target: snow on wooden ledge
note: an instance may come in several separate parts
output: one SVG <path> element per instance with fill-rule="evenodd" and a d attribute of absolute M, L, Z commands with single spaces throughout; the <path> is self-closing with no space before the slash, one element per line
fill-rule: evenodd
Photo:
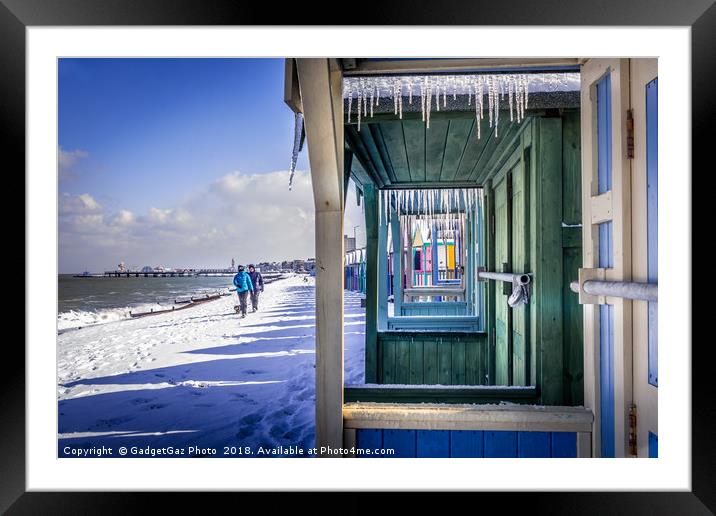
<path fill-rule="evenodd" d="M 344 404 L 343 410 L 344 428 L 444 430 L 492 430 L 515 431 L 577 432 L 591 432 L 594 417 L 591 410 L 581 407 L 510 404 L 479 404 L 397 403 L 352 402 Z"/>

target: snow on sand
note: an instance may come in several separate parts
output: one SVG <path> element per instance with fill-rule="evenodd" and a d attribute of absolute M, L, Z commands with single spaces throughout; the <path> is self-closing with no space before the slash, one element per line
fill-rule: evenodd
<path fill-rule="evenodd" d="M 116 456 L 119 447 L 160 448 L 198 448 L 191 455 L 208 457 L 207 449 L 214 448 L 221 457 L 225 446 L 273 449 L 292 446 L 306 449 L 314 447 L 315 385 L 315 318 L 314 277 L 306 284 L 299 275 L 268 284 L 260 302 L 260 310 L 242 319 L 234 312 L 235 295 L 179 312 L 104 324 L 58 334 L 58 372 L 59 456 L 68 456 L 68 449 L 110 447 Z M 345 383 L 363 383 L 364 312 L 356 295 L 345 291 Z"/>

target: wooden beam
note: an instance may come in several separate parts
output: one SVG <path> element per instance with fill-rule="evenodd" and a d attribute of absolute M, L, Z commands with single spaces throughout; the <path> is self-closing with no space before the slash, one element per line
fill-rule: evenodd
<path fill-rule="evenodd" d="M 378 319 L 378 227 L 379 207 L 377 190 L 373 184 L 364 184 L 364 200 L 366 236 L 366 284 L 365 288 L 366 304 L 365 362 L 365 378 L 367 383 L 375 383 L 377 379 L 377 341 Z"/>
<path fill-rule="evenodd" d="M 340 449 L 343 442 L 342 412 L 343 398 L 343 266 L 344 153 L 342 114 L 342 79 L 340 70 L 326 59 L 297 59 L 297 65 L 310 163 L 315 207 L 316 265 L 316 445 L 318 449 Z M 334 454 L 319 452 L 323 456 L 338 456 Z"/>
<path fill-rule="evenodd" d="M 537 345 L 541 352 L 540 390 L 543 404 L 552 405 L 563 403 L 563 365 L 562 248 L 561 240 L 562 202 L 562 139 L 561 118 L 542 118 L 537 120 L 536 179 L 533 183 L 535 187 L 531 200 L 538 208 L 536 213 L 535 236 L 536 244 L 533 297 L 537 311 L 535 323 L 537 327 Z"/>
<path fill-rule="evenodd" d="M 302 113 L 303 111 L 301 100 L 299 84 L 296 65 L 296 60 L 293 58 L 285 58 L 285 64 L 284 87 L 284 102 L 296 113 Z"/>
<path fill-rule="evenodd" d="M 460 73 L 475 71 L 484 73 L 488 71 L 503 71 L 507 69 L 538 71 L 554 71 L 552 67 L 571 67 L 578 68 L 579 61 L 575 58 L 466 58 L 464 59 L 453 59 L 369 60 L 365 59 L 357 60 L 355 68 L 344 70 L 346 76 L 357 75 L 369 75 L 419 73 L 429 74 L 440 72 L 445 73 L 449 72 Z"/>
<path fill-rule="evenodd" d="M 343 409 L 344 425 L 347 428 L 394 429 L 460 430 L 534 431 L 555 432 L 591 432 L 592 423 L 594 418 L 591 410 L 578 407 L 552 407 L 513 405 L 484 405 L 456 404 L 450 405 L 421 403 L 417 404 L 405 403 L 347 403 Z"/>
<path fill-rule="evenodd" d="M 388 225 L 385 208 L 378 201 L 379 215 L 379 221 L 377 246 L 378 260 L 377 258 L 378 280 L 378 330 L 383 331 L 387 330 L 388 278 L 388 264 L 387 245 Z"/>
<path fill-rule="evenodd" d="M 401 315 L 403 284 L 403 246 L 402 231 L 400 225 L 399 211 L 395 207 L 391 207 L 391 230 L 393 249 L 393 283 L 394 315 L 399 316 Z"/>
<path fill-rule="evenodd" d="M 415 385 L 346 385 L 344 397 L 346 403 L 356 402 L 403 403 L 457 403 L 470 404 L 507 402 L 511 403 L 532 404 L 536 403 L 538 399 L 538 393 L 535 387 L 509 388 L 491 386 L 431 387 L 419 387 Z"/>

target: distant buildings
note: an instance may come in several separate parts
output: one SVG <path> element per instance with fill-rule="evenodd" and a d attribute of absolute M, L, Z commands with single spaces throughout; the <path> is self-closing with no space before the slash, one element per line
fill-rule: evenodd
<path fill-rule="evenodd" d="M 347 253 L 356 249 L 356 238 L 354 237 L 349 237 L 346 235 L 344 235 L 344 252 L 346 252 Z"/>

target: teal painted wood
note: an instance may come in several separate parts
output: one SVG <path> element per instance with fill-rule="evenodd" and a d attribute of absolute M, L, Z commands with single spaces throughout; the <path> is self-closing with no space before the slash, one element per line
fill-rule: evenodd
<path fill-rule="evenodd" d="M 425 132 L 426 146 L 426 179 L 430 182 L 438 182 L 440 179 L 447 135 L 449 126 L 449 120 L 431 120 L 431 128 Z"/>
<path fill-rule="evenodd" d="M 531 191 L 531 203 L 538 208 L 535 214 L 534 254 L 530 253 L 535 259 L 535 279 L 531 301 L 536 308 L 535 318 L 531 322 L 531 326 L 536 326 L 536 347 L 540 355 L 538 379 L 543 405 L 559 405 L 564 403 L 564 372 L 562 282 L 563 267 L 562 244 L 562 119 L 556 118 L 538 118 L 536 130 L 537 138 L 535 156 L 535 189 Z"/>
<path fill-rule="evenodd" d="M 399 182 L 410 182 L 411 180 L 408 161 L 405 144 L 405 138 L 403 132 L 403 127 L 401 121 L 387 121 L 379 125 L 381 129 L 386 146 L 396 177 Z"/>
<path fill-rule="evenodd" d="M 417 338 L 411 337 L 410 343 L 407 343 L 409 347 L 409 378 L 407 383 L 415 385 L 420 385 L 424 384 L 424 378 L 425 374 L 424 369 L 424 342 L 418 335 Z"/>
<path fill-rule="evenodd" d="M 388 283 L 389 279 L 388 270 L 388 254 L 387 250 L 388 234 L 388 222 L 386 219 L 385 208 L 379 202 L 379 215 L 378 238 L 377 242 L 378 246 L 378 310 L 378 331 L 387 330 L 388 306 Z"/>
<path fill-rule="evenodd" d="M 576 433 L 572 432 L 487 431 L 473 430 L 448 431 L 444 430 L 427 430 L 359 429 L 356 433 L 356 447 L 370 450 L 383 449 L 386 453 L 370 454 L 358 454 L 359 458 L 369 457 L 402 458 L 418 457 L 487 458 L 576 458 Z M 650 453 L 656 454 L 656 435 L 650 432 Z"/>
<path fill-rule="evenodd" d="M 482 154 L 489 140 L 485 135 L 490 132 L 489 125 L 489 120 L 486 118 L 481 121 L 481 138 L 477 139 L 477 123 L 472 124 L 471 132 L 467 140 L 466 146 L 455 178 L 456 181 L 467 181 L 471 174 L 475 165 Z"/>
<path fill-rule="evenodd" d="M 400 228 L 400 221 L 397 210 L 393 209 L 391 212 L 391 229 L 393 260 L 393 285 L 394 313 L 398 314 L 402 314 L 403 296 L 403 251 L 402 232 Z"/>
<path fill-rule="evenodd" d="M 433 430 L 429 431 L 423 430 L 417 430 L 417 457 L 433 458 L 440 457 L 450 457 L 450 431 Z"/>
<path fill-rule="evenodd" d="M 410 176 L 412 182 L 422 182 L 426 181 L 426 168 L 425 164 L 426 152 L 425 146 L 426 138 L 426 131 L 425 124 L 421 121 L 417 120 L 413 121 L 404 120 L 402 123 L 408 160 L 410 168 Z"/>
<path fill-rule="evenodd" d="M 485 334 L 465 332 L 378 332 L 378 381 L 373 383 L 394 384 L 414 384 L 471 385 L 484 385 L 487 377 L 486 363 L 487 343 Z"/>
<path fill-rule="evenodd" d="M 547 458 L 551 457 L 551 439 L 550 432 L 531 432 L 519 431 L 517 437 L 518 441 L 517 446 L 517 456 L 521 458 Z"/>
<path fill-rule="evenodd" d="M 441 176 L 441 181 L 454 181 L 460 165 L 471 133 L 472 127 L 475 122 L 471 119 L 454 119 L 450 121 L 445 148 Z"/>
<path fill-rule="evenodd" d="M 388 318 L 387 325 L 387 329 L 393 331 L 429 331 L 433 332 L 440 331 L 448 332 L 459 331 L 470 331 L 477 332 L 479 329 L 479 318 L 474 316 L 443 316 L 439 317 L 429 316 L 402 316 Z"/>
<path fill-rule="evenodd" d="M 395 378 L 394 382 L 397 384 L 410 384 L 410 348 L 413 343 L 405 340 L 401 340 L 395 342 Z"/>
<path fill-rule="evenodd" d="M 385 184 L 390 182 L 390 176 L 376 144 L 376 141 L 372 134 L 372 132 L 369 127 L 361 131 L 356 133 L 356 137 L 352 141 L 357 143 L 357 137 L 363 145 L 363 149 L 368 155 L 370 159 L 370 162 L 378 176 L 381 182 Z"/>
<path fill-rule="evenodd" d="M 383 431 L 383 446 L 386 450 L 391 449 L 395 452 L 384 456 L 388 458 L 412 458 L 416 457 L 417 449 L 417 432 L 414 430 L 407 430 L 387 429 Z"/>
<path fill-rule="evenodd" d="M 468 315 L 468 309 L 467 302 L 411 302 L 402 304 L 400 314 L 404 316 L 464 316 Z"/>
<path fill-rule="evenodd" d="M 378 234 L 379 206 L 377 192 L 373 184 L 365 184 L 364 189 L 365 219 L 366 227 L 366 255 L 364 291 L 366 295 L 366 324 L 365 355 L 365 378 L 367 383 L 373 383 L 377 381 L 378 347 L 377 341 L 378 323 Z"/>

